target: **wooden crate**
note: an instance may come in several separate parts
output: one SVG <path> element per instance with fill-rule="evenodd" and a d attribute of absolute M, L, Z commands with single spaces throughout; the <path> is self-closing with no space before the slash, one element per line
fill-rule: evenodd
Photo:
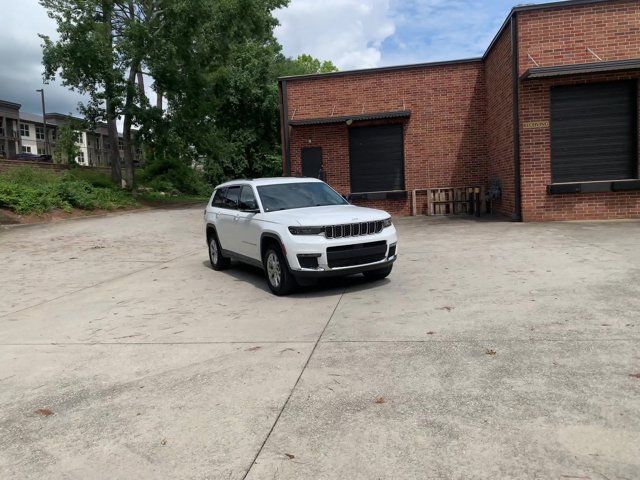
<path fill-rule="evenodd" d="M 479 201 L 479 206 L 481 214 L 485 212 L 484 187 L 450 187 L 444 188 L 427 189 L 427 215 L 462 215 L 471 213 L 470 197 L 472 196 Z"/>

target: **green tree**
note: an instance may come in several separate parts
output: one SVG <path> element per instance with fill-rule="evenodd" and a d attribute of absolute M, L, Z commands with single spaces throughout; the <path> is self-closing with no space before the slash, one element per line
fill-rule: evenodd
<path fill-rule="evenodd" d="M 118 146 L 117 119 L 121 117 L 123 121 L 124 162 L 125 166 L 124 185 L 132 189 L 134 182 L 133 151 L 134 146 L 131 141 L 132 126 L 137 125 L 139 117 L 148 104 L 142 84 L 142 71 L 147 44 L 152 41 L 151 30 L 145 28 L 158 13 L 159 2 L 169 0 L 39 0 L 51 18 L 56 22 L 59 39 L 55 41 L 42 34 L 43 60 L 45 81 L 53 80 L 60 73 L 63 84 L 88 96 L 90 100 L 79 109 L 93 125 L 102 120 L 107 124 L 109 142 L 108 156 L 114 182 L 120 183 L 122 176 Z"/>
<path fill-rule="evenodd" d="M 124 164 L 124 183 L 132 188 L 134 179 L 131 137 L 132 127 L 138 127 L 136 135 L 144 146 L 147 171 L 165 179 L 177 179 L 191 168 L 201 166 L 211 183 L 232 177 L 280 174 L 280 150 L 277 77 L 287 75 L 336 71 L 335 65 L 304 55 L 291 59 L 284 57 L 272 31 L 277 24 L 273 11 L 286 5 L 289 0 L 39 0 L 57 24 L 59 39 L 54 41 L 43 35 L 43 62 L 47 81 L 60 74 L 65 85 L 88 95 L 89 101 L 80 108 L 92 125 L 104 120 L 109 128 L 110 160 L 114 182 L 120 182 L 121 175 L 117 143 L 116 118 L 123 118 Z M 150 78 L 158 99 L 154 106 L 150 105 L 144 92 L 143 73 Z"/>
<path fill-rule="evenodd" d="M 322 61 L 307 54 L 302 54 L 295 58 L 282 58 L 280 61 L 280 67 L 279 76 L 287 76 L 313 74 L 328 73 L 338 71 L 338 68 L 330 61 Z"/>
<path fill-rule="evenodd" d="M 155 32 L 153 44 L 149 44 L 147 62 L 149 72 L 154 79 L 156 91 L 162 92 L 168 106 L 165 112 L 148 112 L 148 119 L 141 132 L 145 145 L 149 145 L 154 160 L 168 165 L 167 158 L 180 158 L 187 164 L 202 164 L 209 180 L 213 182 L 232 176 L 261 174 L 265 163 L 272 165 L 278 142 L 277 123 L 277 95 L 275 63 L 281 50 L 273 35 L 273 29 L 277 22 L 272 14 L 273 10 L 286 5 L 286 0 L 190 0 L 173 0 L 162 5 L 163 16 L 174 21 L 167 22 L 159 16 L 156 20 L 160 25 L 149 24 L 149 28 Z"/>
<path fill-rule="evenodd" d="M 121 183 L 121 174 L 117 141 L 117 130 L 116 121 L 121 107 L 123 94 L 125 89 L 123 77 L 125 67 L 124 58 L 119 54 L 116 40 L 116 2 L 112 0 L 40 0 L 40 4 L 47 10 L 48 16 L 56 22 L 59 39 L 53 42 L 48 36 L 41 35 L 43 51 L 44 81 L 53 80 L 59 72 L 64 85 L 89 96 L 89 102 L 81 107 L 81 111 L 93 122 L 104 120 L 107 124 L 110 148 L 108 155 L 111 166 L 111 174 L 114 182 Z"/>
<path fill-rule="evenodd" d="M 80 149 L 77 144 L 81 126 L 80 124 L 72 120 L 69 123 L 61 125 L 58 129 L 56 143 L 53 153 L 54 162 L 58 163 L 75 164 L 75 159 L 80 155 Z"/>

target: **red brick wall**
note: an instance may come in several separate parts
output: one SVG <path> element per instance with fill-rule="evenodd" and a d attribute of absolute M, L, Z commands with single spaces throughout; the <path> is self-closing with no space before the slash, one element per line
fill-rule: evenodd
<path fill-rule="evenodd" d="M 596 4 L 519 13 L 519 66 L 521 74 L 534 65 L 528 57 L 527 52 L 542 66 L 573 64 L 597 61 L 586 49 L 590 48 L 604 60 L 619 60 L 640 57 L 640 3 L 636 0 L 622 0 Z M 554 85 L 589 82 L 610 81 L 633 78 L 638 78 L 638 74 L 617 75 L 603 74 L 546 80 L 522 82 L 520 96 L 520 141 L 523 217 L 525 221 L 629 218 L 640 216 L 640 192 L 628 192 L 557 195 L 547 195 L 546 188 L 551 181 L 550 128 L 524 129 L 523 123 L 535 121 L 548 121 L 550 117 L 550 87 Z"/>
<path fill-rule="evenodd" d="M 542 68 L 546 66 L 565 65 L 598 61 L 586 48 L 592 49 L 604 61 L 640 58 L 640 2 L 636 0 L 619 0 L 607 2 L 560 8 L 546 9 L 518 13 L 519 47 L 519 69 L 521 74 L 535 65 L 526 55 L 530 54 Z"/>
<path fill-rule="evenodd" d="M 290 81 L 287 83 L 289 116 L 298 119 L 345 115 L 409 109 L 412 117 L 404 121 L 405 188 L 409 191 L 416 189 L 487 184 L 485 164 L 486 155 L 484 122 L 485 114 L 485 90 L 483 65 L 480 61 L 451 65 L 422 67 L 411 69 Z M 291 132 L 291 148 L 292 172 L 300 171 L 300 152 L 303 147 L 322 147 L 324 164 L 328 182 L 342 193 L 350 193 L 348 153 L 348 130 L 346 125 L 328 125 L 309 127 L 292 127 Z M 381 206 L 397 214 L 409 214 L 411 202 L 410 193 L 406 199 L 380 202 L 362 202 L 368 205 Z M 425 207 L 425 196 L 418 196 L 418 210 L 423 211 Z"/>
<path fill-rule="evenodd" d="M 485 60 L 485 73 L 487 88 L 487 117 L 486 121 L 487 137 L 487 170 L 489 181 L 494 178 L 500 180 L 502 191 L 501 199 L 493 202 L 493 211 L 506 215 L 511 215 L 515 210 L 514 130 L 513 113 L 513 70 L 511 32 L 508 26 L 495 44 Z"/>

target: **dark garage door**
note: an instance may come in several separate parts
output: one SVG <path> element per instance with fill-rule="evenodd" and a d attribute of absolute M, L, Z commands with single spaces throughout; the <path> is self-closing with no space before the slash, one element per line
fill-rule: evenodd
<path fill-rule="evenodd" d="M 553 182 L 571 182 L 637 178 L 637 154 L 638 150 L 637 129 L 637 82 L 612 82 L 608 83 L 555 87 L 551 89 L 551 149 Z"/>
<path fill-rule="evenodd" d="M 404 190 L 403 129 L 402 125 L 385 125 L 383 126 L 350 128 L 349 133 L 349 144 L 351 193 Z"/>

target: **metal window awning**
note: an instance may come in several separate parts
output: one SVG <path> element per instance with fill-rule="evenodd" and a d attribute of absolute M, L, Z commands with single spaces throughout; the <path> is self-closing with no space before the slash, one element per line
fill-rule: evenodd
<path fill-rule="evenodd" d="M 392 111 L 362 114 L 325 117 L 299 119 L 295 120 L 289 120 L 289 125 L 296 126 L 322 125 L 361 121 L 389 119 L 403 118 L 410 117 L 411 111 L 409 110 L 403 110 L 399 111 Z"/>
<path fill-rule="evenodd" d="M 640 70 L 640 59 L 595 62 L 580 64 L 544 67 L 534 67 L 529 69 L 521 76 L 521 80 L 527 80 L 542 79 L 579 74 L 616 72 L 636 70 Z"/>

